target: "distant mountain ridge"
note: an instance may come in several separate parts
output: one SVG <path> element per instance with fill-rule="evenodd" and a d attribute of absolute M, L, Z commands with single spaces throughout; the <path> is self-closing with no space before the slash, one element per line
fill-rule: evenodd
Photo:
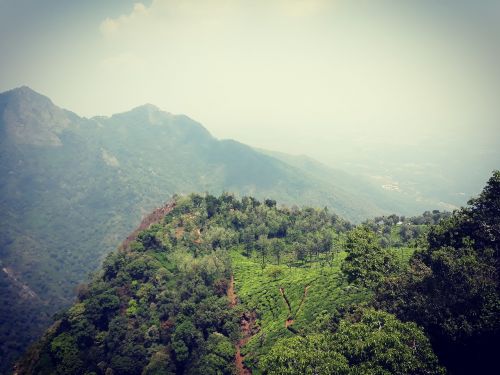
<path fill-rule="evenodd" d="M 184 115 L 174 115 L 147 104 L 110 117 L 98 116 L 88 119 L 54 105 L 50 99 L 24 86 L 0 94 L 0 223 L 2 228 L 0 238 L 0 358 L 11 358 L 17 354 L 46 327 L 52 314 L 72 301 L 75 286 L 97 268 L 103 256 L 115 248 L 126 234 L 130 232 L 145 214 L 169 199 L 174 193 L 203 192 L 218 193 L 226 191 L 263 198 L 272 198 L 289 205 L 326 206 L 345 218 L 356 221 L 391 212 L 395 206 L 370 200 L 370 186 L 362 195 L 355 192 L 360 182 L 353 177 L 353 183 L 318 178 L 317 174 L 305 173 L 304 168 L 232 140 L 217 140 L 200 124 Z M 18 285 L 25 285 L 33 294 L 22 293 Z"/>
<path fill-rule="evenodd" d="M 348 173 L 342 169 L 330 167 L 306 155 L 292 155 L 284 153 L 256 148 L 256 150 L 265 154 L 271 156 L 299 169 L 313 178 L 335 186 L 338 188 L 343 189 L 358 197 L 361 201 L 368 202 L 373 206 L 372 210 L 380 209 L 392 213 L 396 212 L 403 215 L 413 216 L 424 211 L 439 208 L 449 210 L 457 209 L 458 207 L 451 204 L 428 198 L 417 197 L 413 194 L 409 194 L 401 191 L 392 191 L 385 189 L 382 185 L 374 183 L 373 178 L 367 178 L 366 176 Z"/>

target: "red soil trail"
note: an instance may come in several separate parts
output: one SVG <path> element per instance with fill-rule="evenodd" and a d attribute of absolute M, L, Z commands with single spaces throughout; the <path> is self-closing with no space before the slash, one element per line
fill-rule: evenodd
<path fill-rule="evenodd" d="M 285 289 L 282 287 L 279 288 L 280 293 L 286 304 L 288 308 L 289 314 L 289 315 L 285 321 L 285 328 L 289 329 L 294 323 L 295 322 L 293 318 L 297 316 L 301 309 L 306 299 L 308 290 L 310 286 L 311 285 L 306 285 L 304 288 L 304 293 L 300 303 L 295 314 L 292 313 L 292 309 L 289 301 L 285 293 Z"/>
<path fill-rule="evenodd" d="M 250 375 L 252 374 L 251 370 L 246 367 L 243 362 L 245 357 L 241 353 L 241 348 L 247 343 L 254 333 L 254 325 L 256 317 L 254 313 L 244 313 L 240 321 L 240 328 L 242 333 L 242 337 L 236 344 L 236 353 L 235 357 L 236 373 L 238 375 Z M 227 291 L 227 295 L 229 300 L 230 307 L 235 307 L 237 304 L 237 296 L 234 289 L 234 277 L 235 276 L 231 275 L 230 284 Z"/>
<path fill-rule="evenodd" d="M 300 311 L 307 297 L 308 290 L 310 286 L 311 285 L 306 285 L 304 289 L 304 293 L 302 299 L 296 312 L 295 315 L 297 315 Z"/>
<path fill-rule="evenodd" d="M 244 366 L 243 361 L 244 357 L 241 354 L 239 345 L 237 345 L 236 348 L 236 359 L 235 357 L 236 373 L 238 375 L 247 375 L 251 374 L 251 371 Z"/>

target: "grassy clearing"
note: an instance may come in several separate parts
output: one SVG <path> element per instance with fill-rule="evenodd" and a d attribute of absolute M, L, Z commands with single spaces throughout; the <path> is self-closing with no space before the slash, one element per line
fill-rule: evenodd
<path fill-rule="evenodd" d="M 331 311 L 336 307 L 353 302 L 359 302 L 367 298 L 366 292 L 362 292 L 349 285 L 341 278 L 340 265 L 346 253 L 339 253 L 331 265 L 322 267 L 318 264 L 314 264 L 310 267 L 295 267 L 268 265 L 263 270 L 259 259 L 245 257 L 241 249 L 235 249 L 231 253 L 236 292 L 241 302 L 246 309 L 256 311 L 259 319 L 257 323 L 260 329 L 259 333 L 252 337 L 242 349 L 247 365 L 256 368 L 255 358 L 267 352 L 279 338 L 292 336 L 296 333 L 305 333 L 313 322 L 324 312 Z M 285 321 L 290 318 L 294 320 L 291 330 L 285 327 Z M 291 307 L 291 313 L 280 291 L 282 287 Z M 299 311 L 300 303 L 304 297 L 304 288 L 309 285 L 307 295 Z"/>

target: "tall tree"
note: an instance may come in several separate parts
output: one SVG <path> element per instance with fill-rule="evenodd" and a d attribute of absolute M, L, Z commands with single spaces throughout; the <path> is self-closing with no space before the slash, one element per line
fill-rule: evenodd
<path fill-rule="evenodd" d="M 344 262 L 341 267 L 342 271 L 350 282 L 362 285 L 369 288 L 373 288 L 384 280 L 384 278 L 398 271 L 398 265 L 395 255 L 388 250 L 381 247 L 378 238 L 374 232 L 364 226 L 361 226 L 352 230 L 347 234 L 346 247 L 348 254 Z"/>
<path fill-rule="evenodd" d="M 418 374 L 427 375 L 444 373 L 444 369 L 439 366 L 437 358 L 433 352 L 429 341 L 421 329 L 414 323 L 403 323 L 388 313 L 371 309 L 359 309 L 340 321 L 336 332 L 330 333 L 313 334 L 305 337 L 297 336 L 279 341 L 261 361 L 265 374 L 368 374 Z"/>
<path fill-rule="evenodd" d="M 432 227 L 429 232 L 427 248 L 415 254 L 411 260 L 410 270 L 401 276 L 391 279 L 381 286 L 377 294 L 377 299 L 379 306 L 395 313 L 404 320 L 413 320 L 426 328 L 438 353 L 448 367 L 455 373 L 489 373 L 497 369 L 497 355 L 500 351 L 500 278 L 498 253 L 500 242 L 500 173 L 495 171 L 480 196 L 469 201 L 469 206 L 454 213 L 451 217 Z"/>

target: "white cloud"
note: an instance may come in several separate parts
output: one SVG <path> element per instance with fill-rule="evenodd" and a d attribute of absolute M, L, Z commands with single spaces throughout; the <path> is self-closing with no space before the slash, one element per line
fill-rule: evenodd
<path fill-rule="evenodd" d="M 143 3 L 135 3 L 131 13 L 121 15 L 116 18 L 107 17 L 100 25 L 100 30 L 103 35 L 108 37 L 117 35 L 120 30 L 131 25 L 136 21 L 144 26 L 145 16 L 153 16 L 145 22 L 153 22 L 167 19 L 173 21 L 193 23 L 197 25 L 214 26 L 230 22 L 234 19 L 253 15 L 263 19 L 275 17 L 282 17 L 294 19 L 312 17 L 325 10 L 333 2 L 328 0 L 255 0 L 251 1 L 239 0 L 154 0 L 148 8 Z"/>
<path fill-rule="evenodd" d="M 481 116 L 487 121 L 496 97 L 490 93 L 497 88 L 489 83 L 473 53 L 437 27 L 423 30 L 422 23 L 428 21 L 409 9 L 405 12 L 393 7 L 379 9 L 373 2 L 350 2 L 343 0 L 153 0 L 149 6 L 137 2 L 131 11 L 117 17 L 106 18 L 100 26 L 103 36 L 97 68 L 98 83 L 105 99 L 96 103 L 108 114 L 149 101 L 166 110 L 188 114 L 205 124 L 218 136 L 235 138 L 264 147 L 278 149 L 283 145 L 302 147 L 310 133 L 314 152 L 330 155 L 333 148 L 340 156 L 344 144 L 331 145 L 339 139 L 355 138 L 413 140 L 412 135 L 433 134 L 434 129 L 451 129 L 473 123 Z M 318 133 L 326 145 L 316 147 Z M 312 129 L 305 134 L 301 134 L 304 124 Z"/>
<path fill-rule="evenodd" d="M 132 12 L 129 14 L 120 15 L 118 18 L 112 18 L 108 17 L 101 23 L 100 28 L 101 33 L 105 36 L 109 37 L 117 34 L 121 27 L 130 23 L 136 19 L 147 14 L 148 14 L 148 8 L 144 4 L 140 3 L 135 3 Z"/>

